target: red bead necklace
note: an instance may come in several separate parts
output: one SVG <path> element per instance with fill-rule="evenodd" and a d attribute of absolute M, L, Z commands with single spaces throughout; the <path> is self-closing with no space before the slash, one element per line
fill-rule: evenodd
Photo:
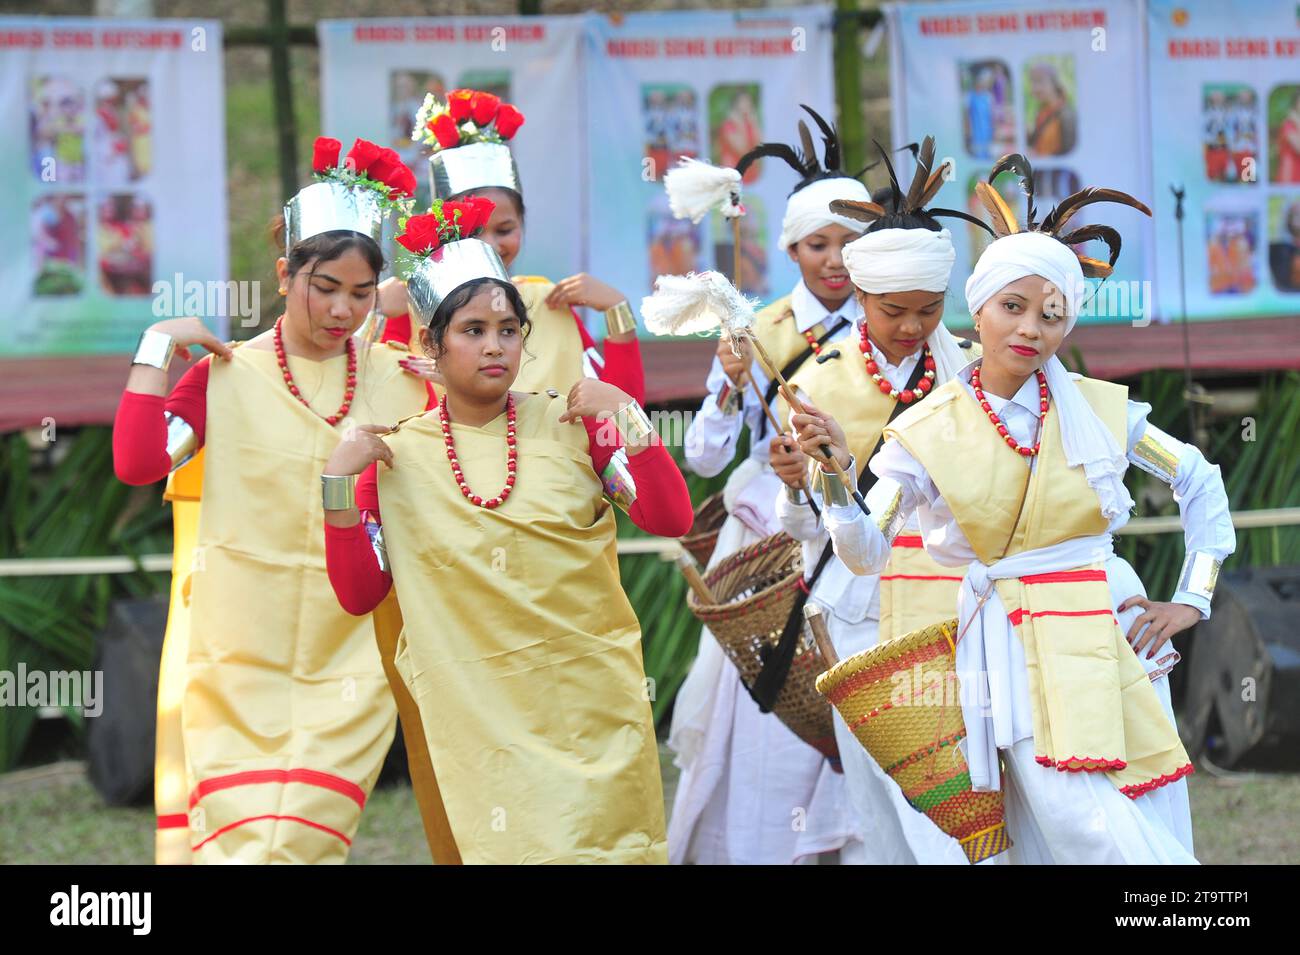
<path fill-rule="evenodd" d="M 448 459 L 450 463 L 453 475 L 464 497 L 474 505 L 493 509 L 504 503 L 510 495 L 516 479 L 517 467 L 516 410 L 513 395 L 508 394 L 506 407 L 507 421 L 507 477 L 505 486 L 497 496 L 486 500 L 472 492 L 464 477 L 455 449 L 447 406 L 447 398 L 445 393 L 439 404 L 439 415 Z"/>
<path fill-rule="evenodd" d="M 817 337 L 813 329 L 808 329 L 802 333 L 815 356 L 820 355 L 822 347 L 818 342 Z"/>
<path fill-rule="evenodd" d="M 1032 448 L 1021 446 L 1009 432 L 1007 428 L 1002 422 L 997 413 L 993 411 L 981 387 L 980 366 L 977 365 L 972 371 L 971 384 L 977 400 L 1009 447 L 1024 457 L 1032 457 L 1039 453 L 1041 446 L 1042 420 L 1049 408 L 1049 394 L 1046 377 L 1043 371 L 1039 370 L 1036 373 L 1040 388 L 1040 412 L 1038 432 L 1039 438 Z"/>
<path fill-rule="evenodd" d="M 859 347 L 864 357 L 867 371 L 881 392 L 907 405 L 921 398 L 932 389 L 936 373 L 936 365 L 927 343 L 923 347 L 922 361 L 925 372 L 915 389 L 905 389 L 900 392 L 880 373 L 878 364 L 873 357 L 872 346 L 868 336 L 867 326 L 865 322 L 860 326 L 860 340 Z"/>
<path fill-rule="evenodd" d="M 333 426 L 345 418 L 350 408 L 355 393 L 357 362 L 355 346 L 351 336 L 346 341 L 347 357 L 347 373 L 343 403 L 335 414 L 324 418 L 327 424 Z M 273 332 L 273 343 L 277 361 L 289 391 L 307 408 L 317 414 L 300 392 L 289 369 L 282 337 L 282 316 L 275 324 Z"/>

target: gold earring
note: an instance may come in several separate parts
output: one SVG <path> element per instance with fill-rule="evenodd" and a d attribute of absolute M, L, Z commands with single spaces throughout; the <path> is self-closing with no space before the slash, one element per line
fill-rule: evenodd
<path fill-rule="evenodd" d="M 280 287 L 278 291 L 280 296 L 287 296 L 287 289 L 284 287 Z"/>

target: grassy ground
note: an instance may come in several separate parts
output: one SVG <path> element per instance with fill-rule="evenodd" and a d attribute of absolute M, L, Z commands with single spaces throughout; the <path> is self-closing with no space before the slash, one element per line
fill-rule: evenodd
<path fill-rule="evenodd" d="M 106 809 L 86 779 L 82 764 L 72 762 L 0 776 L 0 863 L 149 864 L 153 853 L 153 816 L 149 808 Z M 1295 821 L 1295 807 L 1300 804 L 1300 774 L 1269 774 L 1216 777 L 1201 771 L 1190 779 L 1197 854 L 1203 863 L 1232 864 L 1294 864 L 1300 861 L 1300 828 Z M 429 860 L 416 807 L 407 786 L 393 786 L 376 791 L 368 804 L 349 860 L 355 864 L 427 864 Z M 676 772 L 664 757 L 665 793 L 669 803 L 676 780 Z"/>

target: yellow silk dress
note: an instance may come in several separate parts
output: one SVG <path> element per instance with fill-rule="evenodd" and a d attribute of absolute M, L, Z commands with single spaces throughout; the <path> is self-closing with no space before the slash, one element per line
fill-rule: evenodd
<path fill-rule="evenodd" d="M 437 414 L 406 420 L 388 440 L 395 466 L 378 468 L 377 487 L 394 587 L 406 625 L 396 642 L 396 665 L 417 703 L 451 838 L 465 863 L 664 863 L 667 857 L 662 790 L 638 622 L 619 581 L 614 516 L 590 461 L 587 431 L 579 424 L 560 424 L 566 397 L 540 394 L 521 399 L 517 413 L 518 479 L 509 499 L 494 511 L 467 502 L 452 475 Z M 468 484 L 484 497 L 497 494 L 506 480 L 505 414 L 481 428 L 452 424 L 456 450 Z"/>
<path fill-rule="evenodd" d="M 201 503 L 190 580 L 190 623 L 180 720 L 187 774 L 190 843 L 194 862 L 344 862 L 364 805 L 393 736 L 395 708 L 368 619 L 351 617 L 339 606 L 326 575 L 319 475 L 348 423 L 391 422 L 423 409 L 428 397 L 423 383 L 399 369 L 396 350 L 372 347 L 360 360 L 357 394 L 348 420 L 332 427 L 288 392 L 273 351 L 246 346 L 235 349 L 231 361 L 214 361 L 209 376 Z M 290 356 L 288 365 L 300 390 L 315 409 L 330 414 L 342 404 L 347 356 L 317 362 Z"/>

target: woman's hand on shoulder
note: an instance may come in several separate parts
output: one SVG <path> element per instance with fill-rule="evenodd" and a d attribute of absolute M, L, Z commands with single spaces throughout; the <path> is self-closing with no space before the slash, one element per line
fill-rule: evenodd
<path fill-rule="evenodd" d="M 188 362 L 191 358 L 190 347 L 198 346 L 226 360 L 232 358 L 233 350 L 231 346 L 217 337 L 200 319 L 193 317 L 165 319 L 150 326 L 150 330 L 168 335 L 175 342 L 175 354 Z"/>
<path fill-rule="evenodd" d="M 583 378 L 573 386 L 567 397 L 567 408 L 560 418 L 562 422 L 575 421 L 579 418 L 601 419 L 611 417 L 628 404 L 634 404 L 634 399 L 615 385 L 592 378 Z"/>
<path fill-rule="evenodd" d="M 330 475 L 359 475 L 373 462 L 382 461 L 391 468 L 393 463 L 393 451 L 380 436 L 393 430 L 392 426 L 367 424 L 351 427 L 343 432 L 340 442 L 327 461 L 323 473 Z"/>
<path fill-rule="evenodd" d="M 556 282 L 544 302 L 550 308 L 584 306 L 604 311 L 626 300 L 626 296 L 611 286 L 586 273 L 579 273 Z"/>

